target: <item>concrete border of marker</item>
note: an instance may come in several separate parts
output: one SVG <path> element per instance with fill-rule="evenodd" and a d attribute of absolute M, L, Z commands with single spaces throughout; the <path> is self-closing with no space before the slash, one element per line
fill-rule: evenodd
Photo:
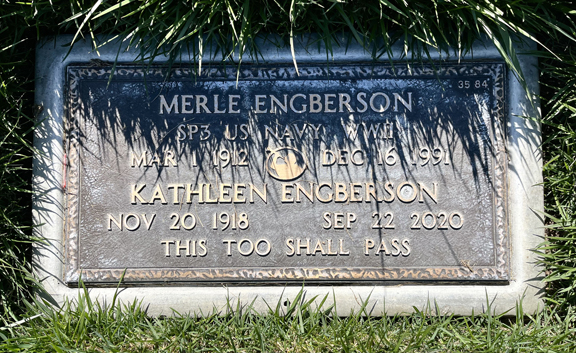
<path fill-rule="evenodd" d="M 539 120 L 540 115 L 537 58 L 520 54 L 519 60 L 532 100 L 528 98 L 525 89 L 510 71 L 507 76 L 506 148 L 508 153 L 507 197 L 508 209 L 508 231 L 510 245 L 510 284 L 468 284 L 344 285 L 304 285 L 307 298 L 328 296 L 327 303 L 335 300 L 340 316 L 359 309 L 363 301 L 368 300 L 373 315 L 390 315 L 413 312 L 415 308 L 424 308 L 430 304 L 432 309 L 439 308 L 439 314 L 451 313 L 463 316 L 487 310 L 488 301 L 497 313 L 515 314 L 514 306 L 522 300 L 524 312 L 529 313 L 543 308 L 543 284 L 536 254 L 532 251 L 542 240 L 544 234 L 541 139 Z M 74 299 L 82 289 L 68 287 L 63 283 L 65 206 L 63 189 L 65 157 L 64 153 L 65 69 L 70 63 L 88 63 L 96 61 L 131 63 L 138 58 L 139 50 L 118 51 L 120 42 L 112 42 L 94 52 L 90 42 L 78 42 L 71 51 L 65 45 L 72 39 L 69 35 L 42 40 L 37 49 L 36 70 L 36 94 L 35 103 L 43 108 L 39 114 L 34 144 L 38 152 L 35 156 L 33 183 L 34 191 L 33 212 L 35 235 L 46 240 L 34 247 L 33 259 L 36 275 L 55 302 L 62 303 L 66 298 Z M 303 287 L 299 285 L 279 286 L 248 285 L 244 286 L 205 285 L 121 287 L 118 299 L 125 301 L 142 300 L 150 315 L 170 315 L 173 308 L 180 312 L 210 313 L 214 309 L 224 309 L 229 300 L 250 303 L 256 298 L 253 305 L 256 310 L 266 312 L 270 303 L 276 303 L 282 298 L 294 298 Z M 348 63 L 373 61 L 370 53 L 357 45 L 345 47 L 334 47 L 329 62 L 344 61 Z M 270 44 L 262 44 L 257 64 L 292 63 L 293 59 L 289 49 L 282 49 Z M 296 44 L 295 55 L 298 63 L 328 63 L 324 47 L 305 48 L 306 37 Z M 474 47 L 472 52 L 462 57 L 460 61 L 503 61 L 493 45 L 479 42 Z M 91 296 L 103 302 L 111 302 L 117 288 L 90 288 Z M 432 51 L 432 60 L 458 60 L 453 53 L 440 53 Z M 402 61 L 402 46 L 393 47 L 393 60 Z M 184 64 L 192 61 L 187 53 L 178 57 Z M 214 53 L 206 53 L 202 62 L 207 63 L 214 57 Z M 252 59 L 244 57 L 243 63 L 255 63 Z M 159 63 L 167 61 L 165 56 L 154 60 Z"/>

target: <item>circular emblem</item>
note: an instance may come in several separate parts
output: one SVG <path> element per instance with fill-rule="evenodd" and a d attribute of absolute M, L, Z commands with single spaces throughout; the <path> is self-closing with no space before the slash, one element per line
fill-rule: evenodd
<path fill-rule="evenodd" d="M 266 168 L 269 174 L 274 178 L 280 180 L 287 181 L 295 179 L 302 175 L 307 167 L 307 163 L 304 155 L 297 149 L 290 147 L 282 147 L 271 151 L 266 161 Z"/>

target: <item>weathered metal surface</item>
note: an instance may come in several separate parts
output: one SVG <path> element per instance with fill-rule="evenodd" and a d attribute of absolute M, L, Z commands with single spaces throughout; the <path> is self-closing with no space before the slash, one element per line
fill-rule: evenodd
<path fill-rule="evenodd" d="M 298 73 L 290 66 L 242 68 L 237 78 L 235 68 L 211 68 L 198 75 L 188 68 L 174 68 L 166 79 L 167 68 L 119 67 L 109 81 L 110 67 L 68 66 L 68 120 L 66 128 L 67 172 L 66 252 L 65 282 L 74 286 L 80 277 L 88 284 L 117 283 L 124 272 L 126 282 L 234 282 L 249 283 L 298 281 L 337 282 L 394 280 L 401 281 L 499 281 L 505 284 L 509 278 L 505 186 L 505 159 L 502 125 L 505 91 L 504 65 L 499 63 L 469 63 L 462 65 L 445 64 L 436 68 L 375 65 L 300 67 Z"/>

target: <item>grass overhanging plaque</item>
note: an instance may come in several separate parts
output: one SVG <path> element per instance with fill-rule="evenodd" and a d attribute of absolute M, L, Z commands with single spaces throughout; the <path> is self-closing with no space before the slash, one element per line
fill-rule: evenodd
<path fill-rule="evenodd" d="M 418 66 L 371 64 L 339 65 L 301 65 L 297 73 L 293 65 L 251 66 L 204 68 L 199 74 L 189 67 L 160 67 L 117 66 L 111 79 L 111 66 L 71 65 L 67 66 L 66 185 L 66 254 L 65 283 L 76 285 L 80 277 L 87 283 L 117 283 L 124 273 L 124 282 L 270 282 L 487 281 L 506 282 L 509 278 L 509 251 L 506 214 L 506 169 L 503 138 L 506 85 L 505 68 L 503 63 L 471 62 Z"/>

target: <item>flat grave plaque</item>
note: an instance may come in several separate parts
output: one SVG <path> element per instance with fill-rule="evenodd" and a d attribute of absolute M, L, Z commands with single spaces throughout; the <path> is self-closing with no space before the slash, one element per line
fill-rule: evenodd
<path fill-rule="evenodd" d="M 86 284 L 116 284 L 123 277 L 126 283 L 204 282 L 253 284 L 274 282 L 351 283 L 414 282 L 507 284 L 510 279 L 504 130 L 506 85 L 505 64 L 494 62 L 466 62 L 419 66 L 371 64 L 300 65 L 298 72 L 292 65 L 243 65 L 237 74 L 235 67 L 212 66 L 198 74 L 188 67 L 117 66 L 111 79 L 111 68 L 72 63 L 66 70 L 68 119 L 65 129 L 65 283 L 77 286 L 80 276 Z"/>

